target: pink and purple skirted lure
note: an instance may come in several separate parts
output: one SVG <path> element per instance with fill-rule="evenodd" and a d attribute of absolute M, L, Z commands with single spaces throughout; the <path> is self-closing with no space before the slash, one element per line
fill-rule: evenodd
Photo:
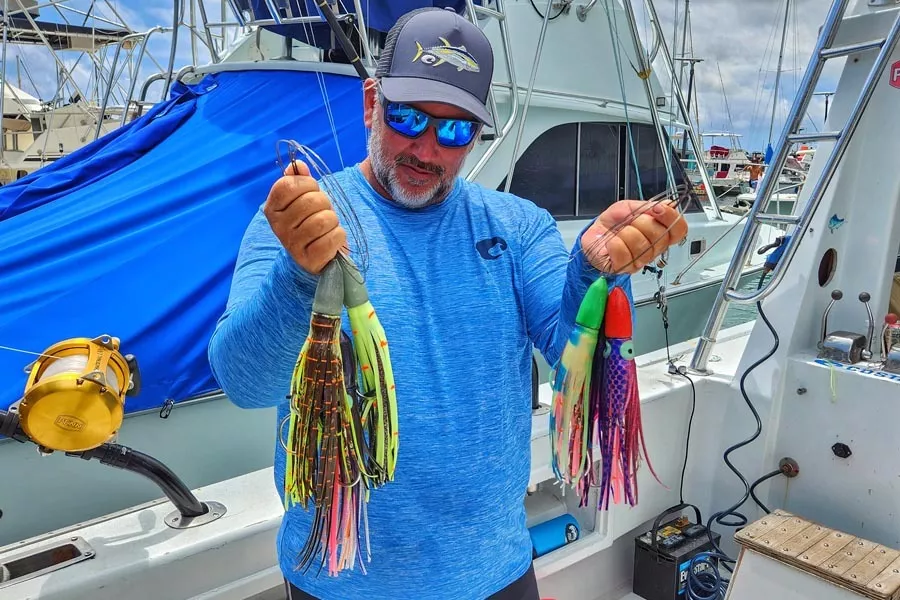
<path fill-rule="evenodd" d="M 654 477 L 659 481 L 649 460 L 643 433 L 632 333 L 632 317 L 629 299 L 621 286 L 609 290 L 605 277 L 599 277 L 589 288 L 580 306 L 573 331 L 551 375 L 553 403 L 550 415 L 550 432 L 553 471 L 557 479 L 575 488 L 583 507 L 587 505 L 591 488 L 599 487 L 598 508 L 608 510 L 611 499 L 616 505 L 624 501 L 633 507 L 638 501 L 637 477 L 642 453 Z M 594 453 L 598 448 L 600 452 L 600 474 L 596 476 Z"/>

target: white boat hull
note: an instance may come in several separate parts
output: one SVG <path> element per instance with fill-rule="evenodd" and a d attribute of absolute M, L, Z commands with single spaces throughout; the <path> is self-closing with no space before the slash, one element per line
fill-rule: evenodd
<path fill-rule="evenodd" d="M 256 597 L 281 597 L 282 578 L 277 566 L 275 539 L 283 510 L 275 490 L 271 466 L 194 490 L 200 501 L 217 501 L 228 509 L 224 517 L 195 529 L 173 530 L 164 523 L 174 510 L 170 502 L 157 500 L 91 521 L 0 548 L 0 564 L 19 554 L 70 542 L 71 536 L 80 536 L 90 547 L 93 557 L 46 575 L 5 587 L 0 582 L 0 600 L 142 600 L 179 599 L 230 600 Z M 541 484 L 537 492 L 525 500 L 530 520 L 544 520 L 567 511 L 578 516 L 582 526 L 581 539 L 536 559 L 535 568 L 542 596 L 591 600 L 621 600 L 629 597 L 633 540 L 661 511 L 677 503 L 691 387 L 666 373 L 665 350 L 638 358 L 644 425 L 652 464 L 667 488 L 659 485 L 644 467 L 640 473 L 641 501 L 636 507 L 615 506 L 607 513 L 576 508 L 577 500 L 573 493 L 561 498 L 549 467 L 548 415 L 544 410 L 532 419 L 532 484 Z M 271 452 L 273 413 L 262 409 L 259 420 L 266 421 L 266 432 L 222 430 L 220 434 L 232 440 L 266 439 Z M 220 400 L 181 407 L 169 418 L 184 423 L 209 416 L 209 406 L 228 402 Z M 714 377 L 698 382 L 698 397 L 717 399 L 717 392 L 700 392 L 717 385 L 728 388 Z M 231 454 L 201 461 L 227 463 L 243 450 L 238 443 Z M 124 480 L 131 475 L 100 466 L 111 478 Z M 746 336 L 747 324 L 721 336 Z M 542 404 L 550 401 L 549 385 L 541 386 Z M 672 349 L 678 356 L 689 348 L 683 344 Z M 73 468 L 89 466 L 74 459 L 69 459 Z M 176 432 L 167 432 L 166 439 L 177 439 Z"/>

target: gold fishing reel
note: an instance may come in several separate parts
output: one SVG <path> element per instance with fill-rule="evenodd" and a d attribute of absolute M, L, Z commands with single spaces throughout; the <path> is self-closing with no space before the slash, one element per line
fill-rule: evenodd
<path fill-rule="evenodd" d="M 18 413 L 21 428 L 32 441 L 45 449 L 68 452 L 81 452 L 93 449 L 108 441 L 116 435 L 123 421 L 125 397 L 139 393 L 140 378 L 135 358 L 131 355 L 122 355 L 119 351 L 120 339 L 103 334 L 95 339 L 73 338 L 55 344 L 43 352 L 38 360 L 26 367 L 29 376 L 22 399 L 13 407 Z"/>

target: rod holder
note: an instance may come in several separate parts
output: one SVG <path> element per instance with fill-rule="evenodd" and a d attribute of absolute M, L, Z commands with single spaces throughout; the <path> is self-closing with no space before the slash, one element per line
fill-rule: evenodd
<path fill-rule="evenodd" d="M 212 501 L 202 503 L 176 474 L 164 464 L 151 456 L 122 445 L 113 443 L 105 443 L 93 449 L 81 452 L 65 452 L 66 456 L 89 460 L 96 459 L 102 464 L 132 472 L 148 479 L 156 484 L 177 509 L 164 518 L 166 525 L 175 529 L 184 529 L 209 523 L 218 519 L 225 515 L 227 511 L 226 507 L 220 503 Z M 0 411 L 0 437 L 7 437 L 23 443 L 27 441 L 33 442 L 20 426 L 18 413 L 14 407 L 8 411 Z M 38 446 L 39 451 L 50 455 L 52 450 Z"/>
<path fill-rule="evenodd" d="M 176 511 L 168 515 L 164 520 L 169 527 L 180 529 L 202 525 L 216 520 L 226 513 L 225 505 L 215 502 L 201 502 L 174 472 L 161 462 L 148 455 L 119 444 L 107 443 L 92 450 L 76 453 L 66 453 L 66 455 L 81 458 L 85 460 L 97 459 L 101 464 L 132 472 L 147 478 L 157 485 L 176 508 Z"/>

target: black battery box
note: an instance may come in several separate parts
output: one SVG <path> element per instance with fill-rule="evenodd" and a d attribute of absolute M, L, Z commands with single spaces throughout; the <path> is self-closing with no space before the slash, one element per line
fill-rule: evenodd
<path fill-rule="evenodd" d="M 685 600 L 688 574 L 691 560 L 701 552 L 715 552 L 697 506 L 683 503 L 666 510 L 657 517 L 651 529 L 635 538 L 633 577 L 633 593 L 647 600 Z M 685 508 L 694 508 L 695 522 L 681 514 Z M 694 567 L 695 574 L 709 567 L 707 563 L 697 563 Z M 715 533 L 712 537 L 718 545 L 721 536 Z M 673 519 L 663 520 L 673 515 L 677 515 Z"/>

